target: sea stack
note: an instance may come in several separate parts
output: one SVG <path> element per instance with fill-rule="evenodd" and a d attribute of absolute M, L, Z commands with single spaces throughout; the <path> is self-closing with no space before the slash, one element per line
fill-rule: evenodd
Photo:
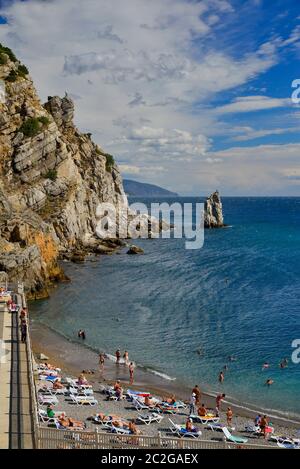
<path fill-rule="evenodd" d="M 224 227 L 224 219 L 222 209 L 222 204 L 220 196 L 218 191 L 216 191 L 205 201 L 205 207 L 204 224 L 205 228 L 219 228 Z"/>

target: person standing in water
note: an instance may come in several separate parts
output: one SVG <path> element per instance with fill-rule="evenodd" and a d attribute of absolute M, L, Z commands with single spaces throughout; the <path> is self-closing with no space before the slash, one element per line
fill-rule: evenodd
<path fill-rule="evenodd" d="M 103 352 L 102 351 L 99 355 L 99 360 L 100 372 L 103 372 L 104 370 L 104 368 L 105 356 Z"/>
<path fill-rule="evenodd" d="M 219 378 L 218 378 L 221 385 L 223 383 L 225 378 L 224 379 L 224 374 L 222 370 L 219 374 Z"/>
<path fill-rule="evenodd" d="M 120 363 L 121 354 L 120 349 L 117 349 L 116 354 L 115 352 L 116 360 L 116 364 L 119 365 Z"/>
<path fill-rule="evenodd" d="M 134 380 L 134 365 L 132 361 L 129 366 L 130 382 L 130 384 L 133 384 Z"/>
<path fill-rule="evenodd" d="M 129 364 L 129 355 L 128 351 L 125 351 L 123 356 L 124 362 L 124 364 L 128 366 Z"/>

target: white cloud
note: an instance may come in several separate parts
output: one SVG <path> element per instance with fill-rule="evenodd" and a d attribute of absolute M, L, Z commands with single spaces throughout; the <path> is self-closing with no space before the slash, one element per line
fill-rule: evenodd
<path fill-rule="evenodd" d="M 49 1 L 29 0 L 25 2 L 15 2 L 0 11 L 9 18 L 9 25 L 0 25 L 0 41 L 13 48 L 22 61 L 27 64 L 43 101 L 49 95 L 69 93 L 79 98 L 76 102 L 76 123 L 81 130 L 91 132 L 98 143 L 115 155 L 123 170 L 138 175 L 155 175 L 154 182 L 173 184 L 174 190 L 190 187 L 196 192 L 196 183 L 215 189 L 219 180 L 227 188 L 230 184 L 231 176 L 228 170 L 222 177 L 218 175 L 224 164 L 224 156 L 211 153 L 211 136 L 227 132 L 228 128 L 220 119 L 222 115 L 261 109 L 274 109 L 286 106 L 286 101 L 260 96 L 247 96 L 212 111 L 209 104 L 211 98 L 248 82 L 268 70 L 279 61 L 279 49 L 297 43 L 297 30 L 293 31 L 288 39 L 276 38 L 268 41 L 244 55 L 239 44 L 239 54 L 230 53 L 220 47 L 220 42 L 214 42 L 214 28 L 236 14 L 229 0 L 203 0 L 199 2 L 180 0 L 116 0 L 109 2 L 105 0 L 84 0 L 84 7 L 82 0 L 55 0 Z M 201 161 L 204 181 L 200 179 L 198 165 Z"/>
<path fill-rule="evenodd" d="M 219 114 L 238 113 L 249 112 L 279 108 L 292 106 L 291 98 L 286 98 L 282 99 L 278 98 L 272 98 L 265 96 L 246 96 L 242 97 L 237 97 L 232 103 L 216 108 L 215 113 Z"/>

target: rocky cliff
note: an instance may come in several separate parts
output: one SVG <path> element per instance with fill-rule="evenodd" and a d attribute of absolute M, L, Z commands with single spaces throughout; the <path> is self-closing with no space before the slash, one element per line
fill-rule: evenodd
<path fill-rule="evenodd" d="M 59 257 L 91 247 L 99 251 L 114 247 L 113 243 L 108 247 L 95 238 L 96 218 L 96 208 L 100 202 L 127 203 L 120 174 L 112 156 L 107 154 L 91 140 L 90 134 L 83 134 L 73 125 L 74 105 L 70 97 L 49 97 L 47 103 L 42 105 L 26 68 L 18 61 L 10 50 L 0 45 L 0 86 L 1 90 L 0 103 L 0 271 L 7 271 L 11 280 L 18 279 L 23 280 L 30 296 L 46 296 L 48 287 L 52 282 L 63 278 L 63 273 L 58 264 Z"/>
<path fill-rule="evenodd" d="M 206 200 L 205 204 L 204 223 L 205 228 L 220 228 L 225 226 L 224 222 L 221 199 L 218 191 L 216 191 Z"/>

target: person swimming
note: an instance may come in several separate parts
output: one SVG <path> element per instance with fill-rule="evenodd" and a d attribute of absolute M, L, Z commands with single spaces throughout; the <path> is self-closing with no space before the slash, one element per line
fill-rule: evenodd
<path fill-rule="evenodd" d="M 266 384 L 269 388 L 273 383 L 274 385 L 274 379 L 273 381 L 270 377 L 265 383 L 265 386 Z"/>

